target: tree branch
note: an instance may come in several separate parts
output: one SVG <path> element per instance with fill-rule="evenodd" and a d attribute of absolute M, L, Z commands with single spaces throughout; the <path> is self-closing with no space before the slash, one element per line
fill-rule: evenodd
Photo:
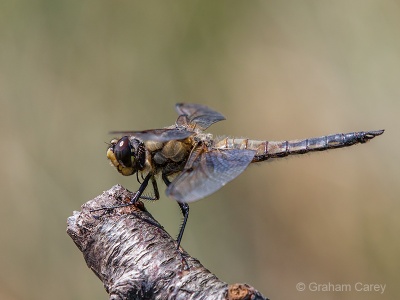
<path fill-rule="evenodd" d="M 83 254 L 88 267 L 99 277 L 111 299 L 223 299 L 237 300 L 242 299 L 266 299 L 256 290 L 246 284 L 235 284 L 229 285 L 221 281 L 209 271 L 196 259 L 188 255 L 182 248 L 178 251 L 174 240 L 150 214 L 141 202 L 137 204 L 115 209 L 107 209 L 91 212 L 91 210 L 128 203 L 133 194 L 118 184 L 101 195 L 83 205 L 81 212 L 74 212 L 72 216 L 68 218 L 67 232 Z"/>

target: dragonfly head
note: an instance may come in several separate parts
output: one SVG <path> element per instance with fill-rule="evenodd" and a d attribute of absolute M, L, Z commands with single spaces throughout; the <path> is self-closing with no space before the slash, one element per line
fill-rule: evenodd
<path fill-rule="evenodd" d="M 124 136 L 118 140 L 114 139 L 110 142 L 110 146 L 107 150 L 107 157 L 122 175 L 127 176 L 131 175 L 144 168 L 145 158 L 145 150 L 143 142 L 137 139 L 132 137 Z"/>

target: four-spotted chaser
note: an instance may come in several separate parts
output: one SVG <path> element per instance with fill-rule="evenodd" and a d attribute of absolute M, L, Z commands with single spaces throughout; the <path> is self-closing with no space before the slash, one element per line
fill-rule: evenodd
<path fill-rule="evenodd" d="M 225 119 L 223 115 L 203 105 L 179 103 L 175 106 L 179 116 L 175 124 L 167 128 L 139 131 L 116 131 L 111 133 L 122 135 L 122 138 L 112 140 L 107 151 L 107 157 L 121 174 L 127 176 L 136 174 L 140 187 L 128 205 L 132 205 L 139 199 L 159 199 L 159 193 L 155 176 L 161 173 L 161 178 L 167 186 L 166 192 L 167 196 L 177 200 L 184 217 L 177 240 L 178 248 L 180 244 L 187 221 L 189 212 L 188 203 L 201 199 L 213 193 L 243 172 L 250 163 L 259 162 L 274 158 L 278 158 L 296 154 L 302 154 L 312 151 L 319 151 L 350 146 L 359 143 L 364 143 L 378 135 L 382 134 L 384 130 L 338 134 L 300 140 L 282 141 L 268 141 L 252 140 L 245 138 L 231 138 L 213 139 L 212 134 L 202 132 L 212 124 Z M 148 185 L 151 180 L 154 192 L 154 197 L 142 195 Z"/>

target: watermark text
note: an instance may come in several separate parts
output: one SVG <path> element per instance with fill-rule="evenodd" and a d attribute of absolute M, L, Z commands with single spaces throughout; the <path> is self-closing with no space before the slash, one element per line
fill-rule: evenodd
<path fill-rule="evenodd" d="M 296 288 L 298 291 L 325 292 L 367 292 L 383 294 L 386 288 L 386 284 L 382 283 L 365 283 L 361 282 L 351 283 L 337 283 L 327 282 L 323 283 L 313 282 L 306 283 L 302 282 L 296 283 Z"/>

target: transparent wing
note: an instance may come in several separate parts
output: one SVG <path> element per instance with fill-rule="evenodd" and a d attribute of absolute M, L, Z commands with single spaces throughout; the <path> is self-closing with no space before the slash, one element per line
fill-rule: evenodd
<path fill-rule="evenodd" d="M 214 123 L 226 119 L 223 115 L 205 106 L 197 104 L 182 103 L 178 103 L 175 108 L 179 115 L 187 115 L 187 120 L 189 124 L 196 124 L 199 128 L 203 130 L 207 128 Z M 182 118 L 178 118 L 178 122 L 183 119 Z"/>
<path fill-rule="evenodd" d="M 164 142 L 172 140 L 179 140 L 184 139 L 194 134 L 194 132 L 188 131 L 184 129 L 169 129 L 166 128 L 162 129 L 156 129 L 140 131 L 113 131 L 109 133 L 114 134 L 132 136 L 139 139 L 143 141 L 147 141 L 149 140 L 157 142 Z"/>
<path fill-rule="evenodd" d="M 167 196 L 171 197 L 180 202 L 192 202 L 205 197 L 215 192 L 227 183 L 235 178 L 244 171 L 251 162 L 255 154 L 254 150 L 242 150 L 236 149 L 216 150 L 198 152 L 193 151 L 184 170 L 172 182 L 168 187 L 166 191 Z M 194 160 L 190 158 L 195 155 L 197 156 Z"/>

